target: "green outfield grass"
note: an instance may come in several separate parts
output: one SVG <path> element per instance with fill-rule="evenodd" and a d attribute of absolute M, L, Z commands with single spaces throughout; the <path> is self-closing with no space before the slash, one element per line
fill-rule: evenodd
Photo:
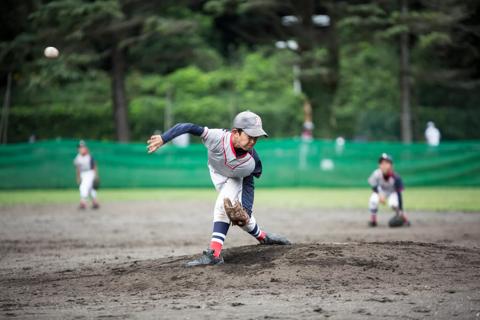
<path fill-rule="evenodd" d="M 322 189 L 302 188 L 280 189 L 268 189 L 256 188 L 256 206 L 263 206 L 310 208 L 351 208 L 366 209 L 370 192 L 368 188 L 356 189 Z M 404 194 L 404 202 L 407 211 L 419 210 L 440 211 L 457 211 L 480 212 L 480 188 L 409 188 Z M 156 200 L 166 201 L 195 200 L 215 200 L 216 194 L 213 189 L 106 189 L 99 192 L 101 202 L 122 201 L 133 201 Z M 37 204 L 64 203 L 76 203 L 78 199 L 78 190 L 19 190 L 17 191 L 0 191 L 0 205 Z"/>

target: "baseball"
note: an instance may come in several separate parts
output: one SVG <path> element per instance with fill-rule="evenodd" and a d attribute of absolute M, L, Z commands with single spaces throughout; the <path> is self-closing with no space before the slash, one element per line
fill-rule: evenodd
<path fill-rule="evenodd" d="M 45 57 L 52 59 L 57 58 L 59 55 L 59 50 L 57 48 L 53 47 L 49 46 L 51 47 L 47 47 L 44 49 L 44 53 Z"/>

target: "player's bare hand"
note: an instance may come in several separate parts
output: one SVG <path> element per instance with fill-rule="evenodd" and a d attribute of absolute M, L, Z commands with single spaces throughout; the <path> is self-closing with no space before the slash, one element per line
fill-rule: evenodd
<path fill-rule="evenodd" d="M 379 198 L 379 200 L 381 204 L 385 204 L 386 203 L 386 199 L 384 195 L 380 195 Z"/>
<path fill-rule="evenodd" d="M 152 135 L 148 141 L 147 139 L 147 145 L 148 143 L 147 149 L 148 153 L 152 153 L 159 149 L 164 143 L 162 138 L 161 135 Z"/>

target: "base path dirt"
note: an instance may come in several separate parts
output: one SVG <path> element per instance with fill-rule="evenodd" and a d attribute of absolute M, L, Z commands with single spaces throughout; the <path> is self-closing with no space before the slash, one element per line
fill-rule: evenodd
<path fill-rule="evenodd" d="M 208 245 L 211 229 L 211 202 L 174 202 L 151 201 L 105 203 L 100 210 L 77 211 L 73 205 L 10 206 L 0 208 L 0 319 L 47 319 L 135 318 L 142 319 L 300 319 L 480 319 L 480 213 L 411 212 L 412 227 L 397 229 L 385 227 L 391 212 L 380 214 L 380 226 L 374 230 L 367 227 L 368 212 L 356 210 L 335 210 L 260 208 L 256 211 L 257 220 L 265 229 L 286 235 L 295 243 L 290 246 L 259 246 L 249 235 L 237 228 L 232 228 L 227 238 L 224 265 L 193 268 L 185 268 L 185 263 L 199 255 Z"/>

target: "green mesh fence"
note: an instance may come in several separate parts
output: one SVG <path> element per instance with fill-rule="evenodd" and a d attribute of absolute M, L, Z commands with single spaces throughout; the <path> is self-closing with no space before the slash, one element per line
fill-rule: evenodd
<path fill-rule="evenodd" d="M 403 177 L 406 186 L 480 186 L 480 141 L 469 142 L 443 143 L 435 149 L 424 144 L 410 144 L 375 142 L 363 143 L 347 141 L 343 147 L 336 145 L 335 141 L 314 141 L 306 143 L 296 139 L 266 139 L 259 142 L 256 148 L 262 160 L 264 170 L 262 178 L 258 181 L 259 185 L 267 187 L 293 187 L 297 186 L 334 187 L 353 187 L 366 186 L 366 179 L 377 164 L 377 159 L 382 152 L 390 153 L 394 158 L 396 171 Z M 91 151 L 98 164 L 102 187 L 202 187 L 211 186 L 207 164 L 207 151 L 202 144 L 194 144 L 186 148 L 182 148 L 169 144 L 152 155 L 147 155 L 144 143 L 122 144 L 108 142 L 87 141 Z M 67 140 L 0 146 L 0 189 L 37 188 L 76 188 L 73 160 L 76 154 L 77 141 Z"/>

